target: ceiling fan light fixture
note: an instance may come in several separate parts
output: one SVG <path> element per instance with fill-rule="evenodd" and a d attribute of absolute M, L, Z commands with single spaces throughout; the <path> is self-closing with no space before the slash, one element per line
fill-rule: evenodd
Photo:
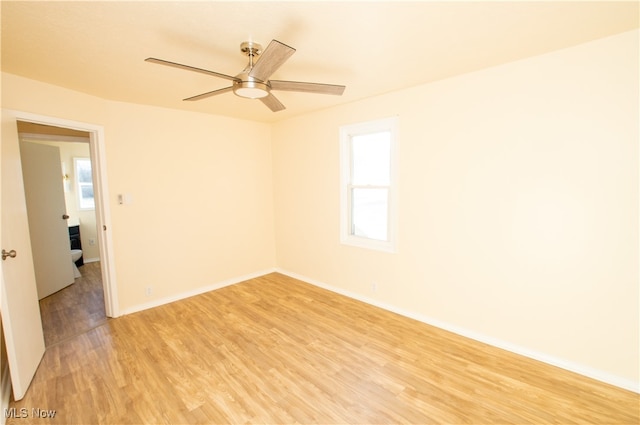
<path fill-rule="evenodd" d="M 254 81 L 240 81 L 238 82 L 234 82 L 233 89 L 234 93 L 238 96 L 251 99 L 256 99 L 265 97 L 269 95 L 269 87 L 265 83 Z"/>

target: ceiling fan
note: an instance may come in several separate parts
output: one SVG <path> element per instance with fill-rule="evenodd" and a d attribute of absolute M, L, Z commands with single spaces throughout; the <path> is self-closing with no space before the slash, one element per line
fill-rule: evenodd
<path fill-rule="evenodd" d="M 185 101 L 195 101 L 232 91 L 238 96 L 251 99 L 259 99 L 274 112 L 284 110 L 285 106 L 270 92 L 274 90 L 337 95 L 342 95 L 346 86 L 329 84 L 276 80 L 269 80 L 270 76 L 297 50 L 274 39 L 263 52 L 260 44 L 251 41 L 243 42 L 240 47 L 241 52 L 249 56 L 249 63 L 246 68 L 237 75 L 233 76 L 151 57 L 144 61 L 201 73 L 214 76 L 232 81 L 232 86 L 204 93 L 183 99 Z"/>

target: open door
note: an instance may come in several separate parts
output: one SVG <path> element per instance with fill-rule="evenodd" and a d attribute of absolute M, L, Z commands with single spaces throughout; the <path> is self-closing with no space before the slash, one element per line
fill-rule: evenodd
<path fill-rule="evenodd" d="M 23 398 L 34 376 L 45 350 L 45 345 L 41 322 L 28 226 L 28 222 L 16 122 L 17 118 L 14 112 L 2 109 L 0 148 L 0 209 L 1 213 L 0 236 L 1 249 L 7 253 L 1 262 L 0 290 L 0 305 L 14 399 L 19 400 Z"/>
<path fill-rule="evenodd" d="M 38 294 L 39 299 L 46 297 L 74 283 L 74 275 L 71 254 L 62 176 L 62 169 L 60 159 L 60 151 L 58 147 L 22 141 L 20 145 L 20 150 L 29 228 Z"/>

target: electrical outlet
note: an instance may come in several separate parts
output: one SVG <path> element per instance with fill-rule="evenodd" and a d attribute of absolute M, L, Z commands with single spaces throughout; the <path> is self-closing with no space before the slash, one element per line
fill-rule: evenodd
<path fill-rule="evenodd" d="M 372 282 L 371 285 L 371 292 L 377 292 L 377 284 L 376 282 Z"/>
<path fill-rule="evenodd" d="M 151 296 L 152 294 L 152 287 L 149 286 L 145 288 L 145 295 L 147 296 Z"/>

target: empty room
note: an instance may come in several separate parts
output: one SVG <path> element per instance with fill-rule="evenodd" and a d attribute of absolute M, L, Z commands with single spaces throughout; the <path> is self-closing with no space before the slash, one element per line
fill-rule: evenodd
<path fill-rule="evenodd" d="M 639 270 L 640 2 L 614 2 L 256 1 L 1 1 L 1 192 L 2 424 L 425 423 L 451 424 L 520 423 L 638 424 L 640 420 L 640 275 Z M 30 150 L 48 151 L 47 166 L 31 166 Z M 35 192 L 43 192 L 46 206 L 34 207 Z M 31 190 L 33 175 L 41 176 L 51 173 Z M 42 225 L 36 217 L 47 215 L 53 224 Z"/>

